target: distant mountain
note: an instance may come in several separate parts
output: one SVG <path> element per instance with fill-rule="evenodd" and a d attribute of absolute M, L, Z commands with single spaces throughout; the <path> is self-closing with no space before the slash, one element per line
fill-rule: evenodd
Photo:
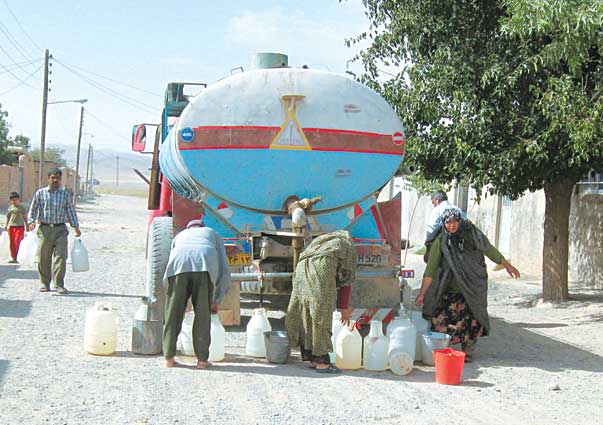
<path fill-rule="evenodd" d="M 96 148 L 93 150 L 94 156 L 94 177 L 103 184 L 111 184 L 116 182 L 116 176 L 117 162 L 116 157 L 119 157 L 119 177 L 120 183 L 139 183 L 144 184 L 143 180 L 133 171 L 134 167 L 144 174 L 148 178 L 150 174 L 150 167 L 152 158 L 150 154 L 143 154 L 131 152 L 117 151 L 104 148 Z M 69 166 L 75 168 L 76 154 L 76 147 L 57 144 L 48 145 L 65 151 L 63 156 Z M 82 146 L 80 154 L 80 176 L 85 178 L 88 152 L 88 146 Z"/>

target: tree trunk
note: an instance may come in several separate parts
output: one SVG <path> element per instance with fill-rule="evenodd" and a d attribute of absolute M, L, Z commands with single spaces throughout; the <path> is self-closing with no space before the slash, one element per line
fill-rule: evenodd
<path fill-rule="evenodd" d="M 575 184 L 575 179 L 563 179 L 553 183 L 547 183 L 544 187 L 546 202 L 544 225 L 543 268 L 543 281 L 542 286 L 544 301 L 560 301 L 569 299 L 568 286 L 568 264 L 569 242 L 569 219 L 572 191 Z"/>

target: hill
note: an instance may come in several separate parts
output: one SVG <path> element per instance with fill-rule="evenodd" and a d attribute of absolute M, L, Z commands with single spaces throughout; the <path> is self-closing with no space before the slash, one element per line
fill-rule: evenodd
<path fill-rule="evenodd" d="M 151 155 L 123 151 L 119 151 L 105 148 L 94 148 L 94 177 L 104 185 L 111 185 L 115 184 L 116 180 L 117 157 L 119 157 L 119 180 L 120 184 L 139 184 L 144 185 L 143 181 L 132 169 L 137 169 L 147 177 L 150 175 Z M 74 146 L 70 146 L 58 144 L 53 144 L 49 146 L 64 150 L 63 156 L 69 166 L 75 168 L 76 154 L 76 150 Z M 88 152 L 88 146 L 82 146 L 80 157 L 80 176 L 85 177 Z"/>

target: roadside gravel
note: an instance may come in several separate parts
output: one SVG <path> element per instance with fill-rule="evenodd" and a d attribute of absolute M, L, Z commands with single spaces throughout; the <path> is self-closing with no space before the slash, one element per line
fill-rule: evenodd
<path fill-rule="evenodd" d="M 434 368 L 419 365 L 409 376 L 399 377 L 387 372 L 346 372 L 339 376 L 321 376 L 305 367 L 296 356 L 288 365 L 277 366 L 244 357 L 244 325 L 227 331 L 227 359 L 204 372 L 191 369 L 164 369 L 161 356 L 135 356 L 129 351 L 131 321 L 143 293 L 146 214 L 144 199 L 105 195 L 94 203 L 78 205 L 84 242 L 90 253 L 91 272 L 76 274 L 69 272 L 66 283 L 72 294 L 64 296 L 37 293 L 37 272 L 1 263 L 0 268 L 0 424 L 195 424 L 353 424 L 358 423 L 403 424 L 595 424 L 603 418 L 603 293 L 580 287 L 575 301 L 556 305 L 539 303 L 537 280 L 510 281 L 501 271 L 491 273 L 490 310 L 493 317 L 493 334 L 479 343 L 474 363 L 466 364 L 462 386 L 452 387 L 434 384 Z M 85 310 L 97 301 L 111 302 L 120 314 L 117 353 L 107 357 L 89 356 L 82 351 Z M 274 328 L 283 327 L 283 313 L 276 311 L 271 314 Z M 243 305 L 247 317 L 254 300 L 249 299 Z M 411 256 L 420 274 L 420 256 Z"/>

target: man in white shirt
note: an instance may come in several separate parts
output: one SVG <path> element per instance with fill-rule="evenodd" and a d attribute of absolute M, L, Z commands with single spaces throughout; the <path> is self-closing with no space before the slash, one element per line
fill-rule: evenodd
<path fill-rule="evenodd" d="M 430 247 L 433 241 L 438 234 L 443 225 L 442 214 L 448 209 L 455 209 L 459 210 L 463 219 L 466 219 L 466 215 L 456 206 L 450 203 L 448 200 L 447 194 L 441 190 L 432 191 L 431 198 L 431 202 L 434 207 L 430 215 L 426 228 L 426 233 L 425 246 L 427 247 L 427 251 L 424 256 L 424 261 L 427 262 Z"/>
<path fill-rule="evenodd" d="M 426 237 L 425 242 L 426 244 L 432 241 L 438 231 L 442 226 L 442 214 L 446 209 L 456 207 L 448 201 L 447 194 L 441 190 L 432 191 L 431 198 L 431 202 L 434 207 L 429 218 L 426 229 Z"/>
<path fill-rule="evenodd" d="M 228 263 L 223 240 L 213 229 L 204 226 L 202 220 L 193 220 L 188 224 L 186 229 L 179 233 L 172 242 L 170 254 L 164 277 L 167 281 L 166 312 L 163 339 L 163 351 L 166 361 L 166 367 L 180 366 L 175 360 L 177 338 L 180 333 L 188 299 L 191 298 L 195 314 L 193 325 L 193 345 L 197 359 L 197 368 L 204 369 L 211 364 L 207 361 L 209 356 L 211 312 L 217 313 L 218 307 L 229 288 L 231 283 Z"/>

